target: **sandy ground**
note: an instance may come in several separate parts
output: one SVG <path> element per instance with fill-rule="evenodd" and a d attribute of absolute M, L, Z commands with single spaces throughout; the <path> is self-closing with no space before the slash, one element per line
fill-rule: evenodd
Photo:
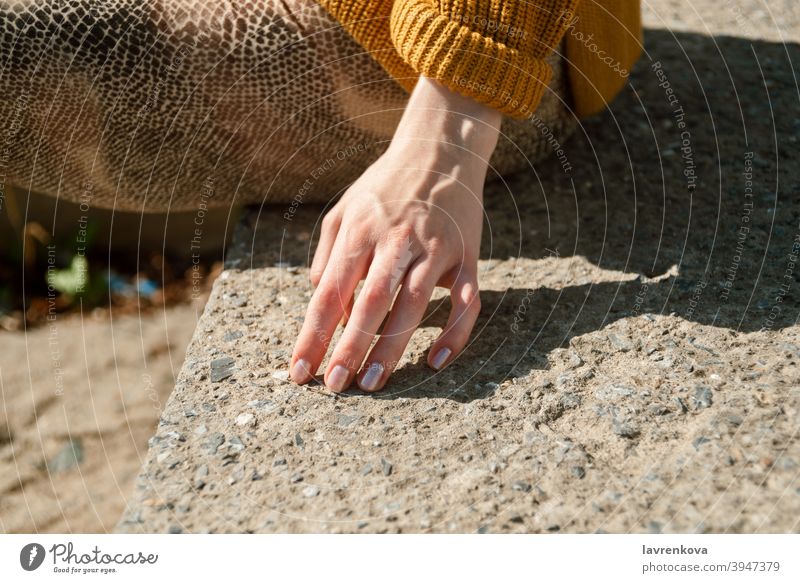
<path fill-rule="evenodd" d="M 0 332 L 0 390 L 0 532 L 104 532 L 112 529 L 123 509 L 164 403 L 171 391 L 196 322 L 195 307 L 184 305 L 142 315 L 112 318 L 105 309 L 84 316 L 65 316 L 48 325 L 26 332 Z"/>

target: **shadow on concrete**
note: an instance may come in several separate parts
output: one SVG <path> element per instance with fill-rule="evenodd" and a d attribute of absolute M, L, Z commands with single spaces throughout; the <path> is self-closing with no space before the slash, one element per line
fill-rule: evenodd
<path fill-rule="evenodd" d="M 675 314 L 692 322 L 744 332 L 793 326 L 798 318 L 800 227 L 799 94 L 795 67 L 800 61 L 800 46 L 647 29 L 646 52 L 633 73 L 629 86 L 606 113 L 586 121 L 565 147 L 573 170 L 566 175 L 557 159 L 546 160 L 530 171 L 488 185 L 482 259 L 534 258 L 583 256 L 602 269 L 631 274 L 631 281 L 570 286 L 560 289 L 512 287 L 505 292 L 482 291 L 483 310 L 470 346 L 454 366 L 458 384 L 467 387 L 547 367 L 547 353 L 578 335 L 601 329 L 617 319 L 643 314 Z M 313 231 L 321 209 L 305 208 L 289 228 L 279 258 L 303 264 L 312 257 L 307 245 L 287 245 L 296 232 L 300 242 Z M 244 235 L 251 237 L 250 266 L 271 265 L 279 259 L 275 245 L 251 246 L 281 215 L 268 213 Z M 421 360 L 394 373 L 392 387 L 435 385 L 435 377 Z M 430 389 L 389 389 L 375 398 L 431 396 Z M 442 323 L 449 305 L 446 301 L 431 306 L 432 318 L 427 324 Z M 524 324 L 516 334 L 510 330 L 524 298 L 528 298 Z M 466 399 L 481 397 L 468 391 Z"/>

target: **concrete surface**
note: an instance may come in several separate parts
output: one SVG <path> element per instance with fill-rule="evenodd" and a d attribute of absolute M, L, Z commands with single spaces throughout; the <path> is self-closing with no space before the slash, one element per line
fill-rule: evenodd
<path fill-rule="evenodd" d="M 742 3 L 747 31 L 727 4 L 694 9 L 688 2 L 648 2 L 646 50 L 628 88 L 607 114 L 591 119 L 567 146 L 573 172 L 566 176 L 555 159 L 488 189 L 481 280 L 483 310 L 467 351 L 447 370 L 434 375 L 424 364 L 424 354 L 447 314 L 447 301 L 437 296 L 388 388 L 381 394 L 332 396 L 319 386 L 299 387 L 286 381 L 286 367 L 310 292 L 306 269 L 321 209 L 305 207 L 288 223 L 281 207 L 246 216 L 235 237 L 226 272 L 218 279 L 150 448 L 132 499 L 117 528 L 128 532 L 797 532 L 800 501 L 798 266 L 796 259 L 800 237 L 798 84 L 793 66 L 800 61 L 798 45 L 775 42 L 783 30 L 798 39 L 797 9 L 789 2 L 770 3 L 781 22 L 778 29 L 761 3 Z M 679 102 L 670 102 L 666 81 Z"/>

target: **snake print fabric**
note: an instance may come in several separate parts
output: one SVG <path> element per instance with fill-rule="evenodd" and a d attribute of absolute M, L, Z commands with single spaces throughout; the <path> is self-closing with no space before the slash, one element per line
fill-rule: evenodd
<path fill-rule="evenodd" d="M 300 200 L 311 202 L 330 201 L 385 150 L 408 96 L 320 5 L 309 1 L 234 2 L 97 0 L 0 1 L 0 171 L 5 183 L 74 201 L 119 210 L 158 212 L 195 209 L 202 198 L 208 206 Z M 492 163 L 499 174 L 511 173 L 550 153 L 552 148 L 531 121 L 506 120 Z M 576 125 L 567 107 L 568 95 L 561 57 L 550 56 L 555 76 L 536 114 L 561 143 Z"/>

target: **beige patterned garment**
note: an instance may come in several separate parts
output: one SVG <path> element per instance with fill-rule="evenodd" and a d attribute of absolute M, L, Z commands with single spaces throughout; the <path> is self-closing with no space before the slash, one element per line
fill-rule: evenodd
<path fill-rule="evenodd" d="M 137 211 L 191 210 L 203 201 L 210 206 L 272 202 L 321 202 L 335 197 L 381 154 L 393 134 L 408 96 L 388 75 L 319 5 L 306 0 L 209 2 L 186 0 L 143 2 L 136 0 L 0 0 L 0 175 L 6 184 L 100 207 Z M 553 152 L 548 130 L 561 144 L 577 124 L 569 110 L 565 75 L 560 55 L 552 55 L 554 80 L 533 121 L 505 120 L 503 137 L 492 160 L 495 173 L 508 175 Z"/>

